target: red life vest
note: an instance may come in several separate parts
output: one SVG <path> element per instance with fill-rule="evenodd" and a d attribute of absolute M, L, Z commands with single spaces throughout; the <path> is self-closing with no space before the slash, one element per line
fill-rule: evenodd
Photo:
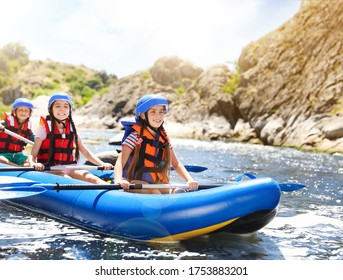
<path fill-rule="evenodd" d="M 31 123 L 28 119 L 25 123 L 21 125 L 18 122 L 17 118 L 11 115 L 4 113 L 1 119 L 5 121 L 4 124 L 5 128 L 17 134 L 30 140 L 31 136 L 32 136 Z M 0 153 L 14 153 L 18 152 L 23 151 L 27 144 L 23 141 L 9 135 L 5 132 L 0 132 Z"/>
<path fill-rule="evenodd" d="M 52 144 L 50 139 L 51 135 L 51 129 L 52 121 L 41 116 L 40 125 L 44 125 L 47 133 L 47 138 L 43 140 L 37 157 L 37 161 L 42 163 L 46 165 L 59 165 L 72 164 L 76 163 L 76 161 L 73 152 L 75 147 L 75 143 L 73 130 L 69 120 L 66 120 L 66 125 L 64 133 L 61 133 L 56 124 L 54 127 L 54 138 Z M 49 152 L 52 148 L 53 156 L 49 163 Z"/>
<path fill-rule="evenodd" d="M 142 180 L 151 183 L 169 183 L 169 178 L 163 176 L 162 172 L 165 164 L 168 164 L 165 160 L 166 154 L 166 145 L 169 140 L 168 139 L 167 135 L 165 135 L 164 131 L 159 131 L 159 135 L 155 137 L 146 129 L 144 129 L 142 137 L 140 152 L 134 174 L 134 180 Z M 139 124 L 135 123 L 130 127 L 140 135 L 141 129 L 142 128 Z M 124 169 L 123 175 L 125 178 L 128 167 L 131 162 L 131 159 L 129 159 Z"/>

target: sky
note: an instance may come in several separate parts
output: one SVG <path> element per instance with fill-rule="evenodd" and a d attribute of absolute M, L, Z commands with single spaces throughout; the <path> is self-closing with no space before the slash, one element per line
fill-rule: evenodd
<path fill-rule="evenodd" d="M 103 70 L 120 78 L 152 67 L 156 60 L 164 56 L 176 56 L 204 69 L 217 64 L 227 64 L 231 69 L 245 46 L 276 29 L 294 16 L 300 10 L 301 0 L 9 0 L 0 0 L 0 48 L 11 42 L 19 42 L 29 50 L 29 59 L 40 60 L 50 59 L 59 62 L 85 66 L 95 70 Z"/>

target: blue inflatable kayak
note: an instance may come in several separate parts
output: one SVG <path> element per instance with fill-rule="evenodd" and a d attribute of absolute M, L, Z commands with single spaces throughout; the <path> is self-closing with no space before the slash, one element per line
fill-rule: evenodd
<path fill-rule="evenodd" d="M 262 228 L 275 217 L 281 194 L 279 184 L 271 178 L 266 177 L 246 180 L 191 192 L 172 194 L 142 194 L 127 192 L 120 190 L 95 189 L 83 190 L 55 190 L 50 186 L 55 183 L 72 185 L 79 184 L 90 185 L 84 182 L 51 174 L 46 172 L 29 171 L 25 172 L 17 171 L 1 172 L 0 173 L 0 190 L 10 189 L 19 195 L 6 198 L 1 198 L 16 206 L 35 211 L 82 228 L 108 236 L 113 236 L 142 241 L 161 242 L 171 242 L 183 240 L 218 231 L 227 231 L 233 233 L 248 233 L 256 231 Z M 33 195 L 28 196 L 20 195 L 26 191 L 32 191 Z M 37 188 L 46 188 L 46 191 L 34 193 Z M 0 168 L 7 166 L 0 164 Z"/>

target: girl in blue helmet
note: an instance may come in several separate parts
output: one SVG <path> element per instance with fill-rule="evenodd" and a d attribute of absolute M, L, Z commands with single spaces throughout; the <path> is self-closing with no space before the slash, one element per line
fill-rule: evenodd
<path fill-rule="evenodd" d="M 25 98 L 19 98 L 14 101 L 12 107 L 11 114 L 4 113 L 4 114 L 0 123 L 0 162 L 3 163 L 14 166 L 23 166 L 28 165 L 28 156 L 23 153 L 23 149 L 24 150 L 27 143 L 21 140 L 7 134 L 4 129 L 9 130 L 29 140 L 34 141 L 34 135 L 31 129 L 31 125 L 30 118 L 32 114 L 33 110 L 33 105 L 31 101 Z"/>
<path fill-rule="evenodd" d="M 173 166 L 175 170 L 188 184 L 191 190 L 198 189 L 198 182 L 194 180 L 179 160 L 175 152 L 170 143 L 170 141 L 163 126 L 165 115 L 169 109 L 168 103 L 166 99 L 160 95 L 156 94 L 151 94 L 142 97 L 137 103 L 135 121 L 130 123 L 123 123 L 126 129 L 122 144 L 122 150 L 117 159 L 115 166 L 115 183 L 120 185 L 125 190 L 129 190 L 129 185 L 135 183 L 163 183 L 168 184 L 170 176 L 170 166 Z M 153 193 L 157 193 L 164 192 L 164 190 L 154 190 Z M 151 192 L 145 190 L 142 192 Z"/>
<path fill-rule="evenodd" d="M 79 158 L 80 153 L 93 164 L 103 166 L 106 171 L 114 167 L 110 164 L 102 161 L 84 146 L 82 140 L 78 134 L 72 116 L 73 105 L 71 97 L 66 93 L 56 93 L 51 96 L 48 105 L 48 109 L 49 115 L 45 117 L 40 117 L 40 124 L 36 132 L 34 145 L 31 152 L 29 159 L 30 166 L 32 166 L 37 170 L 44 170 L 45 166 L 66 165 L 76 164 Z M 59 171 L 51 171 L 52 173 L 86 181 L 91 183 L 100 184 L 105 183 L 101 179 L 85 170 L 70 170 L 65 172 Z"/>

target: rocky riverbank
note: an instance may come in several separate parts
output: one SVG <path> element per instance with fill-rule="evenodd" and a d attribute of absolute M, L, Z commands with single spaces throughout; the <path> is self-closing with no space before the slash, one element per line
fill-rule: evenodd
<path fill-rule="evenodd" d="M 158 60 L 152 68 L 115 81 L 111 85 L 109 92 L 95 98 L 85 106 L 76 112 L 83 117 L 82 121 L 84 127 L 120 128 L 120 120 L 125 117 L 134 115 L 135 102 L 143 95 L 152 92 L 161 92 L 170 102 L 171 110 L 167 117 L 166 126 L 171 136 L 203 139 L 247 141 L 269 145 L 300 147 L 304 149 L 343 153 L 343 20 L 343 1 L 302 1 L 301 9 L 294 17 L 279 28 L 245 47 L 239 59 L 240 78 L 237 86 L 231 91 L 237 76 L 225 65 L 215 65 L 206 70 L 201 69 L 177 57 L 165 57 Z"/>

